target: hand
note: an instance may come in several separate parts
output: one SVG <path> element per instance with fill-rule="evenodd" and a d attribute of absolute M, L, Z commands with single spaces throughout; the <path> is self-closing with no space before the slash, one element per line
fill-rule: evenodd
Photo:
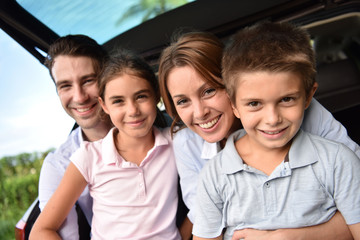
<path fill-rule="evenodd" d="M 274 231 L 261 230 L 251 229 L 241 229 L 243 230 L 238 230 L 234 232 L 232 239 L 233 240 L 269 240 L 273 239 L 280 240 L 280 239 L 273 236 Z"/>

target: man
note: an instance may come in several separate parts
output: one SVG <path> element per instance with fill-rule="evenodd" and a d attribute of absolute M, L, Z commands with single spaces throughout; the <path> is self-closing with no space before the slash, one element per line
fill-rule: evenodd
<path fill-rule="evenodd" d="M 45 63 L 56 86 L 57 92 L 64 110 L 75 120 L 79 127 L 72 131 L 68 138 L 55 152 L 49 153 L 45 159 L 41 170 L 39 184 L 39 193 L 40 209 L 42 210 L 50 198 L 57 188 L 70 161 L 70 157 L 79 147 L 83 141 L 95 141 L 105 137 L 112 126 L 110 120 L 101 118 L 98 112 L 101 108 L 98 102 L 98 90 L 97 81 L 107 56 L 106 52 L 92 39 L 83 35 L 68 35 L 57 40 L 50 46 Z M 59 232 L 62 239 L 79 239 L 78 219 L 75 205 L 70 212 Z M 78 199 L 78 204 L 85 215 L 90 225 L 92 216 L 92 202 L 87 187 Z"/>

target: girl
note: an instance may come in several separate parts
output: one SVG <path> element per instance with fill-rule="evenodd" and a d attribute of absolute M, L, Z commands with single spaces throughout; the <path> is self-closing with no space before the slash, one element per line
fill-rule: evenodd
<path fill-rule="evenodd" d="M 160 89 L 167 112 L 174 119 L 171 128 L 174 139 L 174 148 L 184 202 L 189 209 L 188 218 L 192 221 L 187 223 L 190 229 L 195 218 L 195 201 L 198 175 L 205 163 L 222 149 L 228 136 L 241 127 L 240 120 L 236 119 L 233 113 L 230 102 L 227 96 L 221 75 L 221 62 L 223 45 L 219 39 L 209 33 L 197 32 L 189 32 L 181 36 L 163 51 L 160 59 L 159 72 Z M 310 228 L 296 229 L 282 229 L 270 232 L 253 230 L 249 229 L 235 233 L 234 239 L 257 237 L 264 237 L 264 239 L 279 239 L 283 238 L 292 239 L 303 237 L 307 239 L 351 239 L 351 235 L 342 216 L 337 213 L 328 223 Z M 306 112 L 302 128 L 306 131 L 334 140 L 344 143 L 360 156 L 360 147 L 348 137 L 345 128 L 333 118 L 331 114 L 314 99 Z"/>
<path fill-rule="evenodd" d="M 99 81 L 99 101 L 105 113 L 109 115 L 115 127 L 111 129 L 104 139 L 94 142 L 86 142 L 71 158 L 71 162 L 57 190 L 45 207 L 35 224 L 31 233 L 31 239 L 58 239 L 57 231 L 84 188 L 88 185 L 93 200 L 92 239 L 181 239 L 180 235 L 175 223 L 178 199 L 177 192 L 177 174 L 170 135 L 166 129 L 159 129 L 165 126 L 165 122 L 156 105 L 160 99 L 157 80 L 151 68 L 144 61 L 128 52 L 120 52 L 110 56 Z"/>

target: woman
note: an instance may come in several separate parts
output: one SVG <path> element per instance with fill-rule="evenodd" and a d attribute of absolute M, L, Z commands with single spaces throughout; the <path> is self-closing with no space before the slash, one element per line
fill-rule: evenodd
<path fill-rule="evenodd" d="M 159 72 L 160 90 L 167 111 L 174 120 L 171 127 L 174 138 L 174 148 L 184 202 L 190 210 L 188 215 L 189 221 L 194 222 L 196 208 L 195 203 L 198 174 L 206 162 L 222 149 L 227 138 L 230 134 L 241 127 L 240 120 L 234 116 L 221 76 L 221 63 L 223 44 L 219 39 L 209 33 L 199 32 L 189 32 L 181 36 L 163 51 L 160 59 Z M 233 237 L 248 239 L 255 236 L 264 236 L 264 239 L 271 239 L 304 237 L 308 239 L 343 239 L 347 238 L 351 239 L 351 235 L 341 215 L 337 213 L 329 222 L 318 226 L 300 229 L 282 229 L 275 231 L 262 231 L 247 229 L 235 233 Z M 305 115 L 302 127 L 305 131 L 344 143 L 360 156 L 360 147 L 347 136 L 346 129 L 338 122 L 332 116 L 328 111 L 315 100 L 313 100 Z M 192 226 L 190 222 L 188 227 Z"/>

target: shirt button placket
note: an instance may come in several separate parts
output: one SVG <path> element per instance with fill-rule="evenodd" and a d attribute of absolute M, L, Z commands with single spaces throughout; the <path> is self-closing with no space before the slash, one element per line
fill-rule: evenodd
<path fill-rule="evenodd" d="M 139 197 L 141 200 L 145 200 L 145 194 L 146 196 L 145 189 L 145 183 L 142 169 L 139 169 L 138 177 L 139 189 Z"/>

